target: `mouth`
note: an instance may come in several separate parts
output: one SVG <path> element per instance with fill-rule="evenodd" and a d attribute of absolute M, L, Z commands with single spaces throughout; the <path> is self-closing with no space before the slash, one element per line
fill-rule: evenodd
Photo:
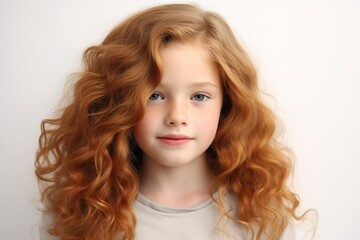
<path fill-rule="evenodd" d="M 189 142 L 195 138 L 193 138 L 183 135 L 177 135 L 169 134 L 171 135 L 166 135 L 158 137 L 157 138 L 163 143 L 167 145 L 176 146 L 183 145 Z"/>

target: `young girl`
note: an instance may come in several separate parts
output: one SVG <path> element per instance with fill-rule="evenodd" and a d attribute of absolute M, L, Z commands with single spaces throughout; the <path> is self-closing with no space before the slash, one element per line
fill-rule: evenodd
<path fill-rule="evenodd" d="M 274 137 L 275 127 L 275 116 L 260 100 L 255 70 L 249 58 L 234 36 L 229 27 L 219 15 L 204 11 L 193 5 L 175 4 L 155 7 L 141 12 L 127 19 L 113 30 L 100 45 L 88 48 L 84 54 L 85 70 L 78 75 L 71 103 L 64 108 L 59 118 L 43 120 L 36 161 L 36 174 L 42 186 L 42 198 L 45 208 L 42 226 L 42 239 L 84 239 L 89 240 L 140 239 L 294 239 L 289 230 L 292 219 L 299 219 L 296 214 L 299 203 L 297 196 L 288 188 L 287 182 L 292 166 L 289 155 Z"/>

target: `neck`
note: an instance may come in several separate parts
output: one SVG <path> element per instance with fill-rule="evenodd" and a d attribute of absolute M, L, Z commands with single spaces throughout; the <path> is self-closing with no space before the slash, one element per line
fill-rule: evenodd
<path fill-rule="evenodd" d="M 211 179 L 211 175 L 207 165 L 205 156 L 201 157 L 188 163 L 188 164 L 177 167 L 173 167 L 165 166 L 148 158 L 144 158 L 143 163 L 140 182 L 140 192 L 146 197 L 155 202 L 167 207 L 181 208 L 192 207 L 200 203 L 209 198 L 209 188 Z"/>

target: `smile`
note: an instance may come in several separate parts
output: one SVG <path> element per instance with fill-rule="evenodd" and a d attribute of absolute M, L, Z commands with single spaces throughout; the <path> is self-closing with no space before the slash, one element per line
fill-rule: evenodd
<path fill-rule="evenodd" d="M 187 136 L 181 135 L 164 135 L 166 136 L 157 137 L 161 142 L 167 145 L 176 146 L 184 145 L 185 144 L 194 139 Z"/>

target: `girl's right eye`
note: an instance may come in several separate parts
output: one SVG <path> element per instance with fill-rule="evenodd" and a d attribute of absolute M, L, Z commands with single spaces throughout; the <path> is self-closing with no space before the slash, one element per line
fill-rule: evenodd
<path fill-rule="evenodd" d="M 154 100 L 165 99 L 158 93 L 152 93 L 150 97 L 149 96 L 149 100 L 154 101 Z"/>

